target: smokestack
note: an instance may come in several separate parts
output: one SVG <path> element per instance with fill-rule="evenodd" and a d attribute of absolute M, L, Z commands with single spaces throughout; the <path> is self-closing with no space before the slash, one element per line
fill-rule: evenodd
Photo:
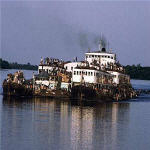
<path fill-rule="evenodd" d="M 106 52 L 106 49 L 104 48 L 101 49 L 102 52 Z"/>

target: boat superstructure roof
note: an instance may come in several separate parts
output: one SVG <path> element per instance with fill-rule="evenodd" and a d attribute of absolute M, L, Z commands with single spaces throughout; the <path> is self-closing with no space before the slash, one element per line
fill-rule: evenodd
<path fill-rule="evenodd" d="M 86 54 L 96 54 L 94 53 L 99 54 L 114 54 L 114 53 L 107 51 L 103 51 L 97 50 L 99 51 L 92 51 L 84 53 Z"/>
<path fill-rule="evenodd" d="M 77 66 L 79 67 L 75 67 L 75 69 L 88 70 L 90 70 L 102 72 L 106 74 L 109 74 L 111 77 L 112 75 L 108 73 L 108 72 L 104 70 L 96 69 L 95 67 L 83 66 Z"/>

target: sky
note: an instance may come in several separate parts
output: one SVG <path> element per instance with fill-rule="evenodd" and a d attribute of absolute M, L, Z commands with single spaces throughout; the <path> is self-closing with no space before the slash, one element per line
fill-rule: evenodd
<path fill-rule="evenodd" d="M 102 34 L 109 43 L 108 48 L 112 48 L 112 51 L 117 54 L 117 58 L 121 64 L 125 65 L 140 64 L 144 66 L 150 66 L 150 1 L 78 1 L 22 1 L 18 1 L 10 0 L 8 1 L 1 1 L 0 6 L 1 10 L 0 15 L 1 16 L 0 21 L 0 53 L 2 58 L 12 62 L 25 63 L 29 62 L 32 64 L 39 64 L 41 57 L 52 57 L 72 61 L 77 56 L 79 61 L 80 60 L 84 59 L 84 53 L 88 51 L 88 47 L 92 50 L 98 50 L 98 43 L 96 42 Z"/>

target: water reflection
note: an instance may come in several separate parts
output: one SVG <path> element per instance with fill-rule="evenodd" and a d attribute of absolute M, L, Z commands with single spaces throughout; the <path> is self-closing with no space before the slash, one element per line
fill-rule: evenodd
<path fill-rule="evenodd" d="M 62 101 L 50 99 L 42 99 L 38 98 L 25 100 L 7 99 L 3 98 L 2 125 L 3 126 L 2 133 L 2 142 L 4 149 L 20 149 L 52 149 L 62 149 L 87 149 L 91 150 L 102 149 L 117 149 L 118 145 L 118 141 L 123 140 L 121 134 L 125 135 L 127 134 L 129 119 L 129 103 L 104 103 L 97 105 L 93 107 L 89 106 L 75 105 L 71 105 L 70 101 Z"/>

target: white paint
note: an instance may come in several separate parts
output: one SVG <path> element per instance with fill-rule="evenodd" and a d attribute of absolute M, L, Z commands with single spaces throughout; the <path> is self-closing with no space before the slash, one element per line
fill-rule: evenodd
<path fill-rule="evenodd" d="M 55 89 L 57 85 L 58 82 L 57 81 L 45 80 L 37 80 L 34 82 L 38 85 L 43 85 L 47 86 L 51 89 Z"/>
<path fill-rule="evenodd" d="M 48 73 L 50 73 L 53 69 L 54 67 L 46 65 L 39 65 L 38 68 L 38 73 L 40 73 L 40 71 L 44 71 L 43 70 Z"/>
<path fill-rule="evenodd" d="M 78 83 L 82 82 L 87 83 L 97 83 L 101 82 L 99 80 L 103 78 L 105 77 L 103 76 L 106 76 L 110 78 L 112 77 L 112 75 L 108 73 L 103 72 L 98 70 L 88 69 L 79 69 L 75 68 L 73 71 L 72 76 L 72 82 Z M 103 83 L 103 80 L 102 81 Z"/>
<path fill-rule="evenodd" d="M 99 64 L 102 65 L 106 65 L 107 67 L 108 63 L 112 63 L 112 64 L 116 63 L 116 58 L 115 54 L 106 52 L 88 52 L 90 53 L 85 53 L 85 60 L 89 62 L 90 65 L 94 60 Z"/>
<path fill-rule="evenodd" d="M 66 63 L 64 66 L 64 68 L 67 70 L 65 71 L 72 72 L 75 67 L 85 65 L 85 63 L 81 62 L 69 62 L 71 63 Z"/>

